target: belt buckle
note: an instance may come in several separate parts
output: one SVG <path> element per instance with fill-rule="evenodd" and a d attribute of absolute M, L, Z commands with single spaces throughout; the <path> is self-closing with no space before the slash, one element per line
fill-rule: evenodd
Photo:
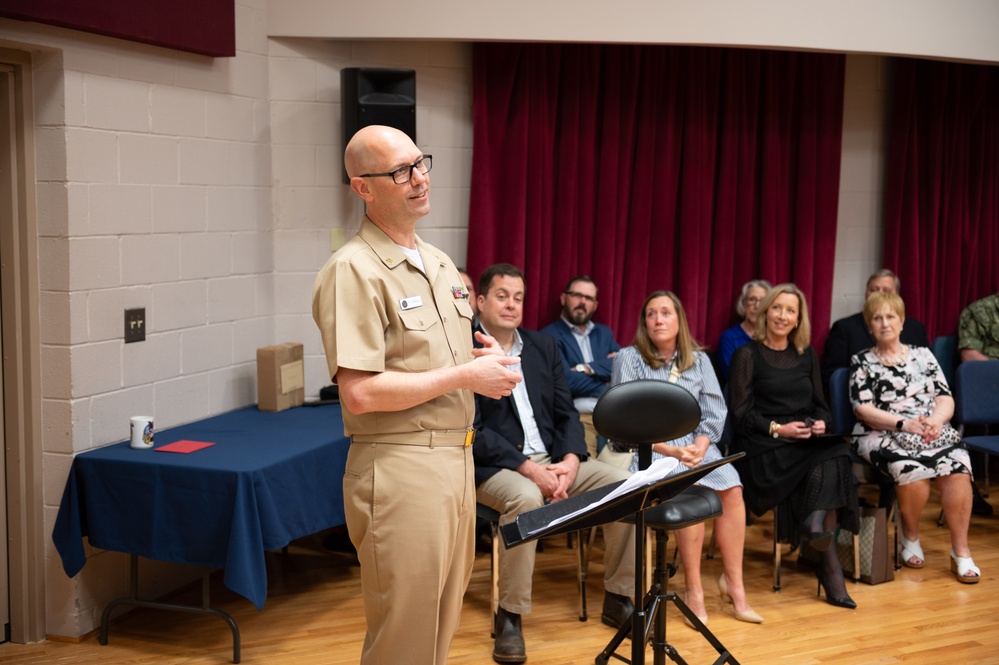
<path fill-rule="evenodd" d="M 472 445 L 475 435 L 475 430 L 470 428 L 466 433 L 464 444 L 464 448 Z"/>

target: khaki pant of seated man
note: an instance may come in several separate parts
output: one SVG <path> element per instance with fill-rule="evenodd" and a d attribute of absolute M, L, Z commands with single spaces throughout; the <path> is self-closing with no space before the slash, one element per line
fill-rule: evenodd
<path fill-rule="evenodd" d="M 505 611 L 516 614 L 531 613 L 532 582 L 536 553 L 536 541 L 508 549 L 501 541 L 499 556 L 499 604 Z M 538 488 L 532 481 L 515 471 L 504 469 L 483 482 L 477 489 L 477 501 L 499 511 L 501 525 L 514 521 L 518 514 L 544 505 L 544 500 Z M 635 581 L 634 526 L 619 522 L 603 525 L 605 545 L 604 556 L 604 591 L 630 597 L 634 594 Z M 570 496 L 629 478 L 631 472 L 591 459 L 581 463 L 574 483 L 568 492 Z M 552 463 L 546 452 L 529 456 L 533 461 L 541 465 Z"/>
<path fill-rule="evenodd" d="M 597 459 L 598 453 L 598 434 L 593 424 L 593 418 L 592 413 L 580 413 L 579 417 L 584 429 L 584 436 L 590 459 Z"/>

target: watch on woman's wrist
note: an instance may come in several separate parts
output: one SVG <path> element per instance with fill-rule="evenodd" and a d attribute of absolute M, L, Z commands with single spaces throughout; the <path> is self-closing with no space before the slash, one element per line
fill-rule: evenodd
<path fill-rule="evenodd" d="M 898 420 L 894 428 L 898 431 L 902 431 L 903 429 L 904 424 L 904 420 Z"/>

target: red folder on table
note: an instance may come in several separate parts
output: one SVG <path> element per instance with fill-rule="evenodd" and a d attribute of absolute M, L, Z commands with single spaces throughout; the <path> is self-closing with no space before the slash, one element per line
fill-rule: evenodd
<path fill-rule="evenodd" d="M 159 452 L 190 453 L 208 447 L 216 445 L 212 442 L 208 442 L 189 440 L 181 440 L 160 447 L 156 447 L 154 450 Z"/>

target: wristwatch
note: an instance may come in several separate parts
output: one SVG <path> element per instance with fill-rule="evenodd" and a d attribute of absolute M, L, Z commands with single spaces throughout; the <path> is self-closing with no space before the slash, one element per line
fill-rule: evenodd
<path fill-rule="evenodd" d="M 902 431 L 904 424 L 904 420 L 898 420 L 894 428 L 898 431 Z"/>
<path fill-rule="evenodd" d="M 586 364 L 582 363 L 577 364 L 573 367 L 574 371 L 583 373 L 587 373 L 587 368 Z"/>

